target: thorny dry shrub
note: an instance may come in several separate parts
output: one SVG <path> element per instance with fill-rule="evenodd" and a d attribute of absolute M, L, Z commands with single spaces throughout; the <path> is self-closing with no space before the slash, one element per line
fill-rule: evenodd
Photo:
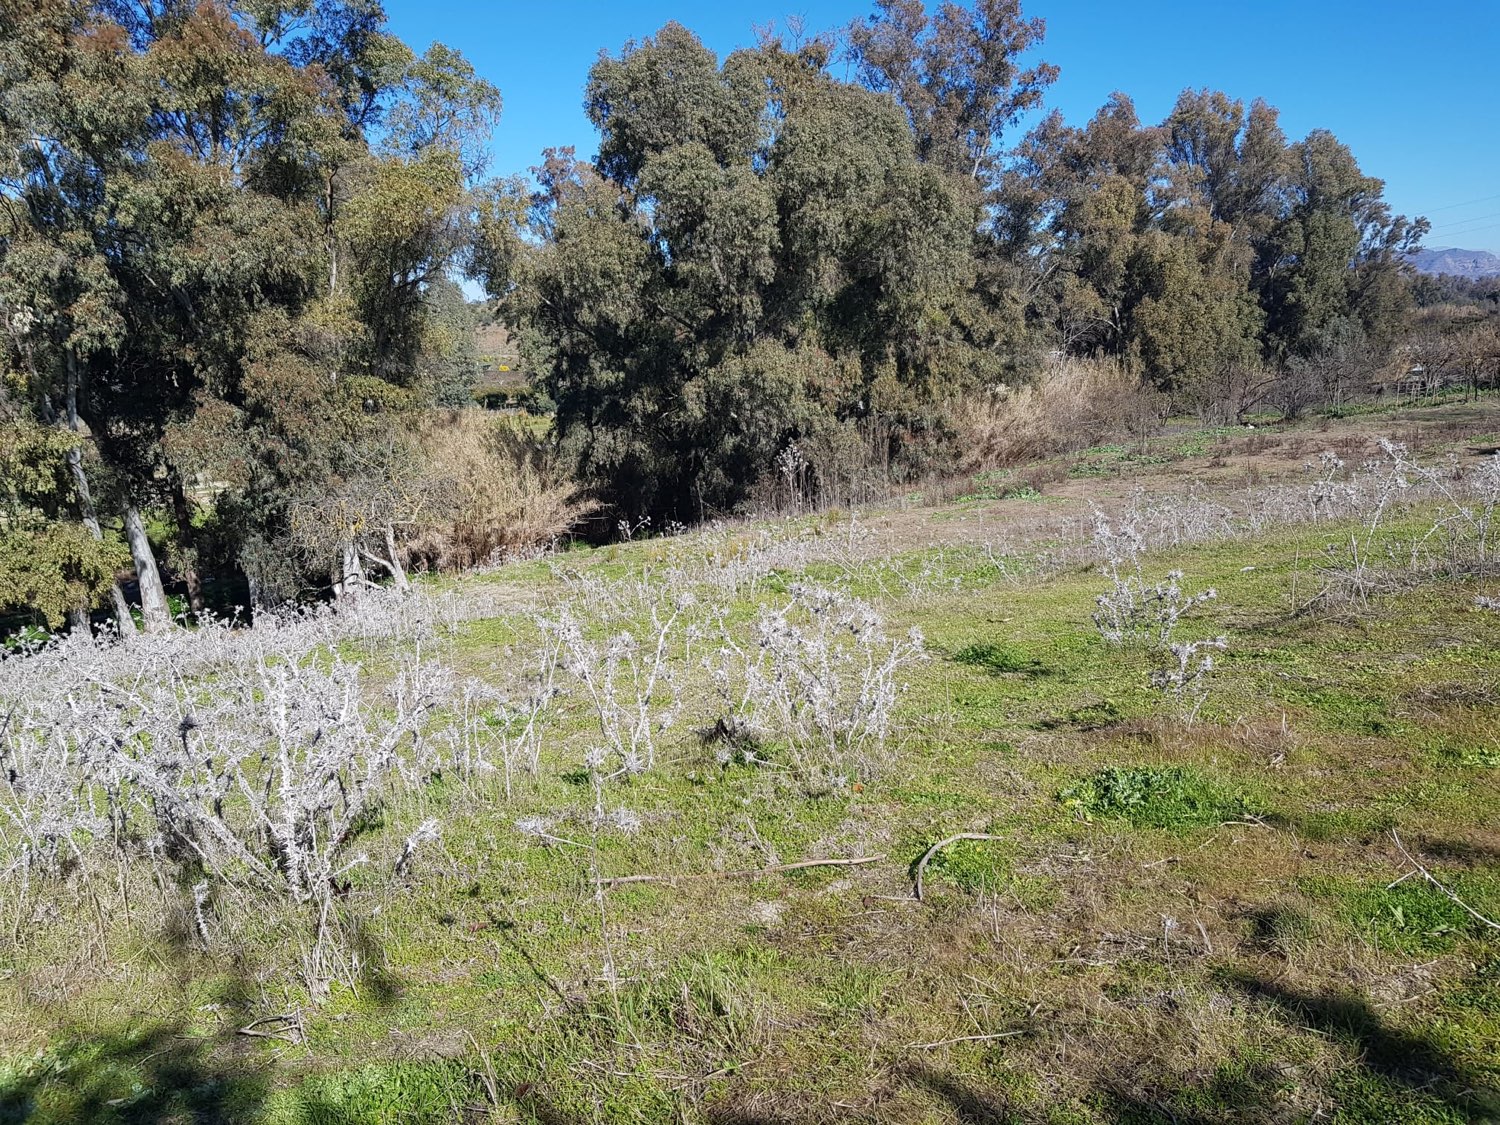
<path fill-rule="evenodd" d="M 659 739 L 674 726 L 683 707 L 677 669 L 683 662 L 694 635 L 684 628 L 683 617 L 696 604 L 691 594 L 646 579 L 611 583 L 587 578 L 570 579 L 574 598 L 549 615 L 539 616 L 538 626 L 555 647 L 561 667 L 571 681 L 575 695 L 585 701 L 592 720 L 586 768 L 625 778 L 655 767 Z"/>
<path fill-rule="evenodd" d="M 1377 443 L 1381 455 L 1351 470 L 1330 450 L 1306 467 L 1309 484 L 1249 490 L 1238 509 L 1196 496 L 1152 497 L 1137 492 L 1113 524 L 1097 511 L 1090 548 L 1110 583 L 1098 597 L 1093 620 L 1102 638 L 1110 644 L 1144 643 L 1161 655 L 1161 665 L 1152 675 L 1152 684 L 1175 701 L 1190 723 L 1204 703 L 1216 653 L 1228 647 L 1224 636 L 1181 642 L 1172 637 L 1184 615 L 1216 597 L 1213 588 L 1191 595 L 1182 590 L 1182 572 L 1170 571 L 1162 581 L 1146 582 L 1141 557 L 1149 548 L 1230 539 L 1280 526 L 1359 520 L 1346 539 L 1329 543 L 1316 565 L 1323 581 L 1314 602 L 1365 604 L 1372 593 L 1394 588 L 1418 578 L 1485 575 L 1494 571 L 1500 534 L 1495 517 L 1500 501 L 1500 457 L 1492 457 L 1466 473 L 1454 459 L 1434 467 L 1418 464 L 1403 445 L 1384 438 Z M 1403 537 L 1383 532 L 1395 515 L 1437 502 L 1437 511 L 1425 529 Z"/>
<path fill-rule="evenodd" d="M 722 735 L 721 751 L 803 785 L 832 786 L 881 768 L 905 671 L 922 656 L 921 636 L 892 634 L 878 609 L 836 589 L 784 579 L 818 562 L 898 598 L 945 585 L 946 575 L 903 572 L 873 529 L 852 518 L 776 529 L 711 528 L 693 543 L 666 542 L 643 577 L 608 582 L 562 574 L 565 598 L 542 622 L 541 642 L 529 658 L 510 662 L 498 685 L 459 678 L 443 660 L 443 643 L 466 619 L 496 615 L 490 586 L 474 583 L 461 594 L 369 592 L 341 607 L 258 615 L 253 628 L 222 621 L 118 644 L 66 637 L 0 663 L 0 871 L 15 932 L 23 931 L 51 893 L 104 894 L 117 877 L 126 911 L 127 884 L 156 884 L 206 946 L 223 942 L 243 917 L 281 918 L 301 942 L 304 974 L 312 989 L 358 972 L 352 931 L 376 884 L 418 872 L 441 823 L 378 824 L 385 811 L 426 804 L 396 801 L 444 773 L 498 801 L 539 770 L 566 715 L 584 715 L 583 735 L 559 747 L 565 760 L 576 749 L 591 781 L 592 800 L 575 814 L 590 833 L 631 831 L 641 820 L 622 797 L 632 778 L 665 760 L 663 749 L 686 709 Z M 1227 501 L 1136 496 L 1106 533 L 1074 525 L 1071 543 L 1041 558 L 991 557 L 993 574 L 1028 576 L 1085 559 L 1112 566 L 1113 608 L 1100 605 L 1106 637 L 1141 636 L 1170 655 L 1156 686 L 1195 711 L 1219 640 L 1177 646 L 1176 623 L 1204 597 L 1185 594 L 1177 577 L 1146 584 L 1139 559 L 1147 549 L 1255 534 L 1277 526 L 1361 519 L 1361 535 L 1385 531 L 1393 512 L 1437 501 L 1439 516 L 1387 563 L 1469 573 L 1494 568 L 1500 458 L 1475 469 L 1423 468 L 1393 444 L 1379 463 L 1347 469 L 1334 458 L 1309 469 L 1306 483 L 1258 489 Z M 764 604 L 749 621 L 730 609 L 747 596 Z M 353 655 L 362 645 L 382 652 L 374 670 Z M 547 837 L 556 817 L 522 826 Z"/>
<path fill-rule="evenodd" d="M 433 485 L 432 494 L 410 537 L 408 551 L 411 560 L 441 570 L 465 569 L 552 542 L 565 534 L 592 509 L 552 459 L 546 448 L 511 420 L 475 407 L 444 413 L 426 425 L 420 437 Z"/>
<path fill-rule="evenodd" d="M 453 611 L 444 599 L 369 594 L 336 610 L 259 615 L 254 629 L 208 619 L 196 629 L 114 645 L 74 635 L 0 662 L 0 880 L 9 890 L 17 934 L 48 888 L 81 887 L 114 871 L 127 914 L 126 869 L 141 870 L 169 897 L 168 886 L 191 887 L 190 913 L 199 943 L 211 947 L 246 917 L 284 919 L 302 940 L 303 976 L 312 992 L 358 973 L 358 951 L 343 940 L 349 894 L 356 871 L 380 865 L 405 874 L 423 844 L 436 838 L 439 825 L 424 822 L 406 837 L 397 855 L 378 858 L 374 820 L 393 796 L 447 770 L 475 772 L 502 741 L 506 755 L 525 738 L 497 739 L 489 730 L 509 704 L 491 689 L 459 684 L 448 665 L 429 657 Z M 378 640 L 387 654 L 378 679 L 342 651 L 349 642 Z"/>
<path fill-rule="evenodd" d="M 1369 596 L 1423 578 L 1484 576 L 1494 572 L 1500 545 L 1500 528 L 1495 519 L 1500 500 L 1500 456 L 1490 456 L 1477 468 L 1466 472 L 1455 459 L 1426 467 L 1413 459 L 1405 445 L 1383 438 L 1378 443 L 1382 455 L 1349 472 L 1331 452 L 1321 455 L 1317 478 L 1307 491 L 1315 521 L 1325 512 L 1359 516 L 1360 523 L 1344 538 L 1327 544 L 1318 566 L 1324 580 L 1317 601 L 1367 604 Z M 1425 530 L 1401 535 L 1384 534 L 1382 526 L 1415 506 L 1437 502 L 1437 512 Z"/>
<path fill-rule="evenodd" d="M 924 654 L 922 633 L 914 628 L 903 636 L 890 636 L 879 613 L 867 603 L 813 583 L 794 583 L 784 604 L 761 608 L 749 640 L 737 639 L 729 628 L 720 628 L 718 649 L 705 660 L 724 709 L 717 722 L 721 762 L 737 755 L 757 763 L 768 746 L 784 747 L 789 764 L 805 783 L 828 788 L 842 787 L 850 775 L 867 777 L 879 771 L 894 707 L 904 686 L 898 677 Z"/>
<path fill-rule="evenodd" d="M 1218 597 L 1213 588 L 1190 595 L 1182 589 L 1183 572 L 1171 570 L 1163 580 L 1148 585 L 1141 562 L 1146 540 L 1132 523 L 1111 524 L 1101 513 L 1096 513 L 1094 541 L 1103 558 L 1101 567 L 1110 581 L 1110 587 L 1096 598 L 1097 609 L 1092 618 L 1102 638 L 1112 644 L 1142 643 L 1162 650 L 1169 646 L 1178 623 L 1191 610 Z"/>
<path fill-rule="evenodd" d="M 1144 576 L 1142 558 L 1145 541 L 1139 530 L 1130 523 L 1111 524 L 1100 512 L 1095 515 L 1094 543 L 1103 557 L 1101 568 L 1111 582 L 1108 589 L 1096 597 L 1095 625 L 1102 638 L 1111 645 L 1144 644 L 1158 656 L 1159 666 L 1151 675 L 1151 684 L 1174 701 L 1190 726 L 1207 698 L 1209 674 L 1215 669 L 1213 652 L 1227 650 L 1227 636 L 1189 641 L 1173 640 L 1178 625 L 1191 611 L 1218 597 L 1213 587 L 1195 594 L 1186 593 L 1181 584 L 1185 576 L 1178 570 L 1170 571 L 1163 580 L 1148 584 Z"/>
<path fill-rule="evenodd" d="M 1181 714 L 1191 726 L 1207 697 L 1209 676 L 1215 668 L 1214 651 L 1225 651 L 1228 647 L 1227 636 L 1221 635 L 1216 637 L 1180 642 L 1172 642 L 1166 646 L 1166 653 L 1170 658 L 1152 673 L 1152 685 L 1175 701 Z"/>
<path fill-rule="evenodd" d="M 643 817 L 629 802 L 630 786 L 659 766 L 663 741 L 678 724 L 691 685 L 683 675 L 694 667 L 694 652 L 716 690 L 708 733 L 721 745 L 723 765 L 737 754 L 747 763 L 790 772 L 799 784 L 821 788 L 842 785 L 851 769 L 866 773 L 875 769 L 874 749 L 883 744 L 900 690 L 895 673 L 921 652 L 921 637 L 915 631 L 903 641 L 888 641 L 881 616 L 873 608 L 837 592 L 805 584 L 794 586 L 788 604 L 762 610 L 749 628 L 731 621 L 735 591 L 759 588 L 770 573 L 771 543 L 747 551 L 688 556 L 656 573 L 613 581 L 555 571 L 568 592 L 563 603 L 536 623 L 555 650 L 560 679 L 584 720 L 581 762 L 591 798 L 587 806 L 528 815 L 515 822 L 520 833 L 543 844 L 582 847 L 598 917 L 602 974 L 618 1007 L 615 945 L 600 858 L 602 837 L 638 831 Z M 773 744 L 787 753 L 769 761 L 757 752 Z"/>
<path fill-rule="evenodd" d="M 1427 575 L 1476 576 L 1492 573 L 1500 561 L 1500 523 L 1495 518 L 1500 499 L 1500 455 L 1489 457 L 1477 466 L 1465 466 L 1453 458 L 1434 466 L 1418 465 L 1402 445 L 1384 440 L 1376 443 L 1381 454 L 1351 467 L 1330 450 L 1304 465 L 1305 483 L 1291 482 L 1251 487 L 1230 495 L 1211 498 L 1196 483 L 1181 493 L 1134 492 L 1114 517 L 1119 527 L 1128 527 L 1139 552 L 1259 536 L 1279 528 L 1357 521 L 1364 525 L 1361 547 L 1373 541 L 1393 516 L 1436 505 L 1432 523 L 1416 535 L 1382 551 L 1379 567 L 1366 555 L 1367 574 L 1382 568 L 1392 580 L 1404 571 Z M 1037 557 L 1039 569 L 1052 571 L 1081 564 L 1105 562 L 1113 545 L 1096 538 L 1094 519 L 1057 530 L 1062 543 Z"/>
<path fill-rule="evenodd" d="M 1109 439 L 1128 437 L 1141 440 L 1158 431 L 1165 416 L 1165 399 L 1142 385 L 1138 376 L 1111 362 L 1064 358 L 1048 364 L 1034 382 L 1017 387 L 998 386 L 981 396 L 972 396 L 953 407 L 953 423 L 960 435 L 961 465 L 966 473 L 1007 466 L 1091 447 Z"/>

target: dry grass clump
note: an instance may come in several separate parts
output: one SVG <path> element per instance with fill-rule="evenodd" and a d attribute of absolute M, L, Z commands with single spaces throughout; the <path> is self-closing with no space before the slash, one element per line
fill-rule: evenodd
<path fill-rule="evenodd" d="M 1159 430 L 1165 415 L 1165 398 L 1143 386 L 1138 376 L 1116 363 L 1063 357 L 1048 364 L 1034 382 L 1017 387 L 1000 386 L 956 403 L 951 414 L 961 438 L 962 468 L 969 472 L 1010 465 L 1083 449 L 1120 437 L 1143 438 Z"/>
<path fill-rule="evenodd" d="M 442 413 L 424 427 L 420 437 L 435 485 L 435 495 L 407 549 L 411 560 L 437 570 L 461 570 L 550 543 L 565 534 L 592 508 L 553 460 L 545 444 L 512 418 L 497 416 L 476 407 Z"/>

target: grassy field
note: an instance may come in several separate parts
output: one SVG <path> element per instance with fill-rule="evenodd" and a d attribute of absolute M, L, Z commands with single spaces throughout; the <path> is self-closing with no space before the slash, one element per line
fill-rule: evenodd
<path fill-rule="evenodd" d="M 1093 507 L 1116 514 L 1143 488 L 1148 510 L 1189 496 L 1229 502 L 1255 488 L 1303 489 L 1324 449 L 1352 464 L 1390 433 L 1431 463 L 1477 464 L 1500 436 L 1500 405 L 1492 400 L 1261 430 L 1191 431 L 969 482 L 947 504 L 915 499 L 884 512 L 830 513 L 561 554 L 462 580 L 450 593 L 492 607 L 446 640 L 446 658 L 467 675 L 504 682 L 538 641 L 536 614 L 605 589 L 650 590 L 689 555 L 732 560 L 765 543 L 768 565 L 724 597 L 723 620 L 743 624 L 806 578 L 870 601 L 893 638 L 920 629 L 926 658 L 904 667 L 890 733 L 813 777 L 771 740 L 745 756 L 710 738 L 711 684 L 691 648 L 675 670 L 686 705 L 677 723 L 657 738 L 655 767 L 610 785 L 640 820 L 638 831 L 588 834 L 590 719 L 580 691 L 567 683 L 537 771 L 512 787 L 444 775 L 392 798 L 368 829 L 371 840 L 398 840 L 429 817 L 442 835 L 400 878 L 371 868 L 344 898 L 358 972 L 317 997 L 289 973 L 284 924 L 248 922 L 203 951 L 167 916 L 145 927 L 87 881 L 8 915 L 0 969 L 0 1122 L 704 1122 L 769 1125 L 822 1122 L 1500 1122 L 1500 708 L 1500 613 L 1475 601 L 1500 595 L 1500 579 L 1414 569 L 1354 598 L 1318 598 L 1330 575 L 1329 551 L 1367 521 L 1292 523 L 1150 549 L 1143 572 L 1218 595 L 1183 618 L 1178 638 L 1227 637 L 1196 714 L 1151 686 L 1159 653 L 1105 643 L 1091 619 L 1105 582 L 1085 545 Z M 1389 561 L 1433 525 L 1433 506 L 1416 505 L 1382 523 L 1377 542 Z M 647 603 L 625 597 L 600 637 Z M 383 652 L 351 646 L 378 673 Z"/>

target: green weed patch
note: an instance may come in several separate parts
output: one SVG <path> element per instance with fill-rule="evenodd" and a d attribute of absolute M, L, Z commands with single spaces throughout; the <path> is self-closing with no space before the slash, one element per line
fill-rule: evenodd
<path fill-rule="evenodd" d="M 1140 827 L 1182 829 L 1217 824 L 1246 814 L 1246 801 L 1185 767 L 1106 767 L 1059 793 L 1060 802 L 1086 820 L 1118 818 Z"/>

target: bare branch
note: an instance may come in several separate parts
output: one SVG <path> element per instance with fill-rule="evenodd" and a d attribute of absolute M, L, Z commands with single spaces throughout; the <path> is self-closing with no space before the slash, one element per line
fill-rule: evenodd
<path fill-rule="evenodd" d="M 1387 889 L 1392 888 L 1414 874 L 1419 875 L 1477 920 L 1491 929 L 1500 930 L 1500 924 L 1484 916 L 1469 906 L 1455 893 L 1443 884 L 1412 856 L 1401 840 L 1397 831 L 1394 827 L 1391 831 L 1394 842 L 1404 858 L 1412 864 L 1413 870 L 1389 885 Z"/>
<path fill-rule="evenodd" d="M 937 852 L 955 843 L 968 840 L 975 841 L 998 841 L 1005 838 L 997 835 L 978 833 L 961 833 L 949 837 L 931 846 L 923 855 L 916 866 L 914 882 L 915 897 L 919 901 L 924 901 L 924 872 L 929 861 Z"/>

